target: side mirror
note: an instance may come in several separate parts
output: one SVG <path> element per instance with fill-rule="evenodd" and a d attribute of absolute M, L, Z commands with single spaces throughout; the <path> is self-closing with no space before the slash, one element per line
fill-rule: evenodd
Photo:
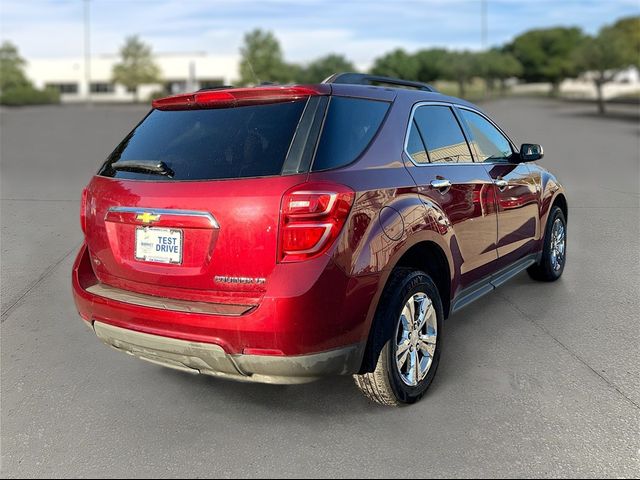
<path fill-rule="evenodd" d="M 544 157 L 544 152 L 542 146 L 538 144 L 528 144 L 526 143 L 521 145 L 520 152 L 520 158 L 522 162 L 528 162 L 535 161 L 540 159 Z"/>

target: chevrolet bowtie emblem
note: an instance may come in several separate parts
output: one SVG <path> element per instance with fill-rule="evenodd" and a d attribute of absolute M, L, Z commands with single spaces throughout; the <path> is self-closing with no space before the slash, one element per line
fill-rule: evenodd
<path fill-rule="evenodd" d="M 143 212 L 145 213 L 137 214 L 136 219 L 146 224 L 157 221 L 160 219 L 160 215 L 147 212 Z"/>

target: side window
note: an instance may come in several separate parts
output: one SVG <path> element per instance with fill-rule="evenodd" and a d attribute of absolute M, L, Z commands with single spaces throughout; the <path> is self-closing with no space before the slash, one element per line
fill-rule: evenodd
<path fill-rule="evenodd" d="M 423 142 L 417 127 L 415 121 L 412 121 L 412 125 L 410 131 L 407 146 L 407 151 L 413 159 L 415 163 L 421 164 L 425 164 L 429 163 L 429 159 Z"/>
<path fill-rule="evenodd" d="M 312 169 L 316 171 L 342 167 L 354 161 L 367 147 L 380 128 L 390 106 L 388 102 L 355 98 L 337 97 L 331 98 Z"/>
<path fill-rule="evenodd" d="M 469 148 L 460 126 L 451 109 L 446 106 L 428 105 L 417 108 L 414 117 L 414 121 L 428 152 L 429 159 L 431 163 L 441 162 L 464 163 L 473 161 Z"/>
<path fill-rule="evenodd" d="M 468 124 L 473 137 L 472 142 L 481 162 L 492 162 L 509 160 L 514 153 L 510 143 L 507 138 L 486 119 L 482 116 L 474 112 L 464 109 L 460 109 L 462 116 Z"/>

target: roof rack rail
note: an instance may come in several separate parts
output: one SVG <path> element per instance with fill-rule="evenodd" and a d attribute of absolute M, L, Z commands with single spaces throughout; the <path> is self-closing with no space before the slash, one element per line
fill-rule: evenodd
<path fill-rule="evenodd" d="M 404 87 L 408 87 L 430 92 L 438 92 L 435 88 L 428 84 L 420 82 L 406 80 L 397 78 L 374 75 L 348 72 L 343 73 L 337 73 L 325 79 L 322 83 L 339 84 L 369 85 L 382 84 L 394 85 Z"/>

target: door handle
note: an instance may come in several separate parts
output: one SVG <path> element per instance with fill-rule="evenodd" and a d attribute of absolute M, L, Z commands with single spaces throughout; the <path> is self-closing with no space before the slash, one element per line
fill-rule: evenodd
<path fill-rule="evenodd" d="M 449 188 L 452 186 L 451 182 L 447 179 L 435 179 L 430 182 L 431 187 L 440 190 L 444 190 Z"/>
<path fill-rule="evenodd" d="M 499 179 L 495 181 L 495 185 L 497 186 L 500 191 L 502 191 L 507 188 L 508 184 L 509 185 L 507 181 L 503 179 Z"/>

